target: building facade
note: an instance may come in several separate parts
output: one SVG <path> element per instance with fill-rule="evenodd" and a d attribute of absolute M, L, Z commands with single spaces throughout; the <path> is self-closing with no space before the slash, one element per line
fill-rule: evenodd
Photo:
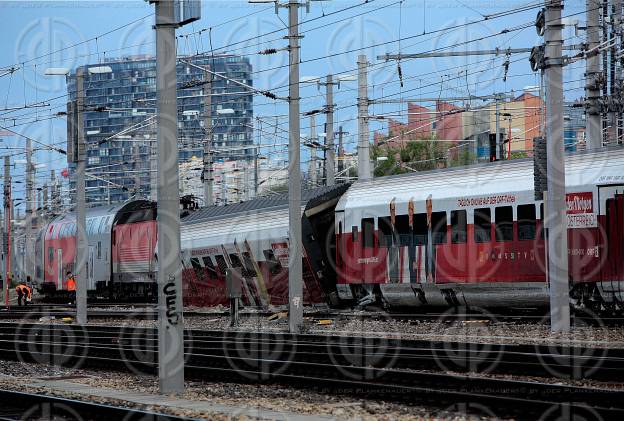
<path fill-rule="evenodd" d="M 504 158 L 515 153 L 531 154 L 533 149 L 533 139 L 541 134 L 542 129 L 544 104 L 542 99 L 529 89 L 521 94 L 500 102 L 498 115 L 495 101 L 484 104 L 465 103 L 460 106 L 442 101 L 435 101 L 435 107 L 428 108 L 408 102 L 407 123 L 391 120 L 388 125 L 388 135 L 376 132 L 374 136 L 375 144 L 381 144 L 400 149 L 406 142 L 427 139 L 449 141 L 449 146 L 453 148 L 453 142 L 469 141 L 474 142 L 473 150 L 478 160 L 490 160 L 490 135 L 495 136 L 498 121 L 504 149 L 501 154 Z"/>
<path fill-rule="evenodd" d="M 114 203 L 124 201 L 134 196 L 149 197 L 155 185 L 156 113 L 156 61 L 152 56 L 134 56 L 120 59 L 109 59 L 102 63 L 82 66 L 84 86 L 84 108 L 80 114 L 73 111 L 76 95 L 76 70 L 68 78 L 68 151 L 72 151 L 72 141 L 70 120 L 80 117 L 83 121 L 87 150 L 87 167 L 86 190 L 87 203 Z M 252 86 L 252 68 L 248 58 L 232 55 L 199 55 L 178 58 L 177 68 L 179 159 L 182 163 L 194 157 L 202 157 L 205 142 L 211 137 L 213 160 L 252 160 L 255 153 L 253 145 L 253 96 L 250 90 L 233 81 Z M 99 67 L 99 74 L 88 71 L 92 67 Z M 73 176 L 73 166 L 70 162 L 70 172 Z M 216 74 L 205 72 L 206 67 Z"/>

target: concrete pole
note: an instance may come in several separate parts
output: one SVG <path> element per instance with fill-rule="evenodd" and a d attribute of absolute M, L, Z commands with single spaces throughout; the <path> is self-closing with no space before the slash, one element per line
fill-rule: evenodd
<path fill-rule="evenodd" d="M 42 193 L 42 202 L 41 206 L 42 210 L 42 215 L 45 215 L 50 208 L 49 203 L 48 184 L 44 182 Z"/>
<path fill-rule="evenodd" d="M 34 166 L 32 162 L 32 156 L 33 152 L 31 139 L 27 139 L 26 144 L 26 206 L 25 223 L 26 225 L 24 243 L 24 253 L 25 266 L 21 267 L 24 273 L 24 281 L 28 276 L 32 277 L 34 270 L 34 260 L 32 242 L 32 231 L 34 202 L 34 179 L 33 174 Z"/>
<path fill-rule="evenodd" d="M 569 291 L 568 276 L 568 253 L 565 180 L 565 161 L 564 146 L 563 113 L 562 36 L 561 12 L 563 8 L 562 0 L 545 0 L 546 8 L 545 54 L 546 64 L 544 72 L 546 84 L 547 100 L 547 121 L 546 125 L 547 141 L 547 198 L 545 207 L 546 215 L 545 221 L 547 230 L 547 271 L 550 290 L 551 328 L 552 332 L 567 332 L 570 328 Z"/>
<path fill-rule="evenodd" d="M 50 176 L 51 182 L 51 206 L 50 206 L 52 214 L 57 214 L 58 212 L 58 189 L 55 170 L 51 170 Z"/>
<path fill-rule="evenodd" d="M 365 55 L 359 55 L 358 60 L 358 82 L 359 82 L 358 97 L 358 180 L 363 181 L 367 181 L 371 179 L 370 160 L 370 150 L 368 111 L 369 103 L 367 93 L 368 86 L 367 79 L 367 60 Z"/>
<path fill-rule="evenodd" d="M 326 113 L 326 138 L 325 136 L 326 144 L 326 159 L 325 163 L 326 185 L 332 187 L 335 183 L 335 162 L 334 139 L 334 115 L 333 92 L 333 78 L 331 74 L 326 76 L 326 102 L 327 106 Z"/>
<path fill-rule="evenodd" d="M 184 333 L 181 270 L 181 261 L 178 156 L 176 65 L 175 22 L 174 1 L 157 1 L 156 6 L 156 68 L 158 165 L 157 169 L 158 191 L 158 265 L 157 277 L 158 287 L 158 343 L 159 385 L 161 394 L 181 394 L 184 390 Z"/>
<path fill-rule="evenodd" d="M 76 71 L 76 98 L 77 120 L 76 125 L 77 129 L 76 194 L 76 264 L 74 272 L 76 283 L 76 320 L 78 324 L 83 325 L 87 323 L 87 273 L 86 269 L 87 251 L 88 245 L 86 233 L 86 210 L 85 183 L 86 161 L 86 146 L 84 134 L 84 123 L 83 119 L 84 105 L 84 68 L 78 67 Z"/>
<path fill-rule="evenodd" d="M 257 197 L 258 193 L 259 174 L 259 170 L 258 166 L 259 162 L 259 148 L 258 145 L 255 149 L 254 160 L 254 198 Z"/>
<path fill-rule="evenodd" d="M 227 197 L 227 189 L 226 176 L 225 169 L 222 169 L 221 174 L 221 197 L 222 205 L 227 205 L 228 202 Z"/>
<path fill-rule="evenodd" d="M 5 286 L 4 290 L 5 304 L 8 309 L 9 306 L 9 285 L 11 269 L 11 233 L 12 223 L 11 225 L 12 211 L 11 184 L 12 184 L 10 172 L 10 157 L 5 155 L 4 162 L 4 207 L 5 227 L 4 231 L 6 240 L 4 244 L 5 274 L 4 278 L 5 280 Z"/>
<path fill-rule="evenodd" d="M 614 85 L 615 83 L 615 101 L 622 102 L 622 95 L 621 90 L 623 77 L 622 73 L 623 69 L 623 57 L 616 58 L 617 50 L 621 50 L 622 46 L 624 43 L 624 37 L 622 31 L 623 15 L 622 4 L 622 0 L 613 0 L 613 7 L 614 11 L 613 16 L 614 37 L 617 41 L 613 48 L 613 55 L 615 74 Z M 615 132 L 615 144 L 621 144 L 622 142 L 623 129 L 622 114 L 621 112 L 614 112 Z"/>
<path fill-rule="evenodd" d="M 316 115 L 310 115 L 310 140 L 311 144 L 310 149 L 309 174 L 311 188 L 318 187 L 317 164 L 317 148 L 315 144 L 318 140 L 316 130 Z"/>
<path fill-rule="evenodd" d="M 300 157 L 300 103 L 299 80 L 299 61 L 300 53 L 298 28 L 299 2 L 295 0 L 289 0 L 288 6 L 289 14 L 289 148 L 289 329 L 291 333 L 300 333 L 303 323 L 303 293 L 301 219 L 301 180 Z"/>
<path fill-rule="evenodd" d="M 150 158 L 150 200 L 156 202 L 158 197 L 157 168 L 158 163 L 157 160 L 157 146 L 155 141 L 151 141 L 149 144 Z M 110 204 L 110 197 L 109 202 Z M 110 188 L 109 191 L 110 194 Z"/>
<path fill-rule="evenodd" d="M 339 174 L 343 171 L 344 167 L 344 156 L 343 139 L 344 131 L 343 133 L 343 128 L 341 125 L 339 128 L 338 136 L 339 134 L 338 151 L 338 163 L 337 165 L 338 169 Z"/>
<path fill-rule="evenodd" d="M 203 189 L 205 206 L 214 206 L 213 191 L 212 150 L 212 108 L 211 104 L 212 84 L 212 75 L 207 70 L 204 74 L 206 82 L 204 92 L 205 92 L 204 101 L 204 131 L 205 135 L 203 157 Z"/>
<path fill-rule="evenodd" d="M 596 149 L 602 147 L 602 117 L 599 102 L 601 95 L 599 80 L 601 74 L 600 63 L 600 53 L 594 52 L 586 59 L 586 85 L 585 89 L 586 101 L 585 107 L 586 111 L 587 136 L 586 149 Z M 587 50 L 591 51 L 599 46 L 600 38 L 600 27 L 599 23 L 600 15 L 600 0 L 586 0 L 587 16 L 587 23 L 586 36 Z"/>
<path fill-rule="evenodd" d="M 139 143 L 135 141 L 133 149 L 134 161 L 134 165 L 133 165 L 135 173 L 134 176 L 134 181 L 135 199 L 139 199 L 141 196 L 140 192 L 141 190 L 141 167 L 142 167 L 140 159 L 140 148 Z"/>
<path fill-rule="evenodd" d="M 498 161 L 502 159 L 501 154 L 501 149 L 500 116 L 500 99 L 499 95 L 495 95 L 495 111 L 496 115 L 495 115 L 496 145 L 496 160 Z"/>

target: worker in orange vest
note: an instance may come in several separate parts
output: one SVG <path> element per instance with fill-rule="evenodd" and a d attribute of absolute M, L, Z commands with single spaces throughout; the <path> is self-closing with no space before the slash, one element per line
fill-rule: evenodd
<path fill-rule="evenodd" d="M 74 277 L 71 271 L 68 271 L 66 275 L 67 279 L 66 278 L 67 291 L 69 292 L 70 296 L 72 302 L 75 302 L 76 288 L 76 282 Z"/>
<path fill-rule="evenodd" d="M 23 284 L 19 284 L 16 288 L 16 290 L 18 297 L 18 306 L 22 306 L 22 300 L 25 307 L 31 300 L 32 296 L 32 289 L 27 285 Z"/>

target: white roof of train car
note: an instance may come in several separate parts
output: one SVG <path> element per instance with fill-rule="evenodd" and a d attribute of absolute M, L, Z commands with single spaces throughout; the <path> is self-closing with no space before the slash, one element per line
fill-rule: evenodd
<path fill-rule="evenodd" d="M 419 209 L 424 207 L 424 203 L 430 194 L 436 209 L 436 202 L 466 197 L 486 195 L 519 194 L 528 198 L 533 198 L 533 159 L 523 159 L 463 167 L 453 168 L 377 178 L 367 182 L 359 182 L 354 184 L 341 199 L 336 207 L 337 211 L 361 209 L 365 213 L 364 209 L 380 206 L 386 207 L 393 199 L 398 203 L 406 203 L 411 199 Z M 607 180 L 618 181 L 624 185 L 624 148 L 616 147 L 597 152 L 589 152 L 566 155 L 566 184 L 570 190 L 574 191 L 576 187 L 600 184 L 609 184 Z"/>

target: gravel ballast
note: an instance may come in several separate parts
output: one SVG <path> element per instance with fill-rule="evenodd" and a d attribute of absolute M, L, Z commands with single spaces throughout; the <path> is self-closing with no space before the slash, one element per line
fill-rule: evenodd
<path fill-rule="evenodd" d="M 467 414 L 459 408 L 436 409 L 378 401 L 373 401 L 291 388 L 277 385 L 251 385 L 227 383 L 186 382 L 186 393 L 179 398 L 197 401 L 205 401 L 213 404 L 255 409 L 260 411 L 275 411 L 284 413 L 284 419 L 288 419 L 286 415 L 294 413 L 340 420 L 384 421 L 431 420 L 488 420 L 501 419 L 486 408 L 473 408 L 471 414 Z M 37 375 L 33 376 L 33 365 L 15 362 L 0 361 L 0 388 L 50 394 L 73 399 L 85 399 L 85 395 L 67 392 L 63 393 L 45 386 L 46 380 L 68 379 L 73 383 L 83 384 L 86 390 L 93 387 L 106 387 L 130 393 L 136 392 L 158 394 L 158 382 L 155 377 L 144 375 L 139 376 L 99 370 L 70 369 L 39 365 L 36 369 Z M 154 405 L 137 409 L 210 420 L 243 420 L 254 419 L 246 415 L 226 415 L 210 412 L 184 410 Z M 99 398 L 95 395 L 89 395 L 88 400 L 103 403 L 136 408 L 128 402 Z M 37 385 L 36 381 L 45 382 Z"/>

